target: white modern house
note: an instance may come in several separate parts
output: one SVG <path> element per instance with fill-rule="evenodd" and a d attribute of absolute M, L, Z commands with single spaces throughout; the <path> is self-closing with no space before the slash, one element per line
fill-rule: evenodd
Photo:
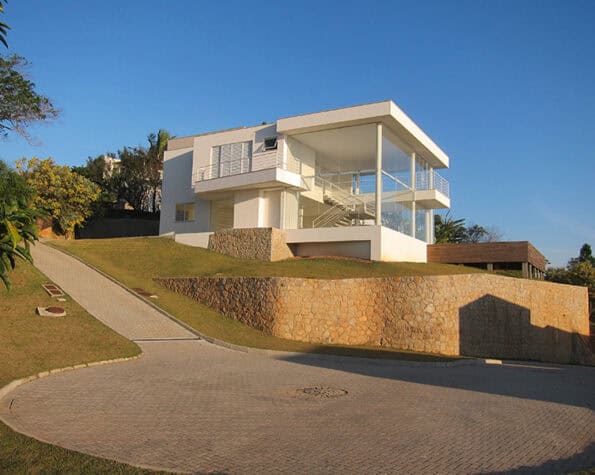
<path fill-rule="evenodd" d="M 285 239 L 293 254 L 298 256 L 333 255 L 352 256 L 375 260 L 427 262 L 426 245 L 433 242 L 433 209 L 450 207 L 449 184 L 436 170 L 449 167 L 449 157 L 392 100 L 283 118 L 273 123 L 176 138 L 169 141 L 164 161 L 160 234 L 174 233 L 176 241 L 206 248 L 211 234 L 224 229 L 278 228 L 284 231 Z"/>

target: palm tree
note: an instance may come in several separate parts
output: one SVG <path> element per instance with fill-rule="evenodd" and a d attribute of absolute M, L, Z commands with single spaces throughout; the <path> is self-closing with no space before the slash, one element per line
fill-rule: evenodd
<path fill-rule="evenodd" d="M 465 242 L 467 239 L 467 229 L 465 225 L 465 218 L 455 220 L 450 215 L 449 211 L 445 216 L 435 215 L 435 224 L 434 228 L 435 232 L 435 241 L 437 244 L 448 243 L 456 243 Z"/>
<path fill-rule="evenodd" d="M 0 279 L 8 290 L 10 290 L 10 281 L 8 277 L 8 272 L 16 267 L 16 260 L 21 259 L 32 262 L 29 247 L 37 238 L 37 228 L 35 222 L 36 218 L 40 217 L 40 213 L 31 207 L 32 191 L 26 184 L 22 176 L 9 168 L 4 162 L 0 161 Z"/>
<path fill-rule="evenodd" d="M 5 45 L 4 46 L 8 48 L 8 44 L 6 39 L 7 33 L 10 28 L 6 23 L 0 22 L 0 42 Z M 4 8 L 3 4 L 7 3 L 7 0 L 0 0 L 0 13 L 4 13 Z"/>
<path fill-rule="evenodd" d="M 147 155 L 147 166 L 148 182 L 152 189 L 152 210 L 155 214 L 157 210 L 157 202 L 158 194 L 162 184 L 162 174 L 164 153 L 166 149 L 168 140 L 174 138 L 169 132 L 160 128 L 157 134 L 153 133 L 149 134 L 148 139 L 149 143 L 149 147 Z"/>

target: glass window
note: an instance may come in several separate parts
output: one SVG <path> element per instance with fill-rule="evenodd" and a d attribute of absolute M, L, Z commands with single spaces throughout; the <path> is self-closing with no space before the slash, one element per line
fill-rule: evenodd
<path fill-rule="evenodd" d="M 183 203 L 179 204 L 176 204 L 175 219 L 178 222 L 187 222 L 195 220 L 195 210 L 194 203 Z"/>
<path fill-rule="evenodd" d="M 427 216 L 430 211 L 423 208 L 416 204 L 415 223 L 415 237 L 420 240 L 427 241 Z"/>
<path fill-rule="evenodd" d="M 212 149 L 212 154 L 211 161 L 213 170 L 213 174 L 212 178 L 228 176 L 250 171 L 250 164 L 252 157 L 252 141 L 248 141 L 214 146 Z"/>
<path fill-rule="evenodd" d="M 384 135 L 383 139 L 382 158 L 382 225 L 407 235 L 412 236 L 412 210 L 411 171 L 412 163 L 411 156 Z"/>

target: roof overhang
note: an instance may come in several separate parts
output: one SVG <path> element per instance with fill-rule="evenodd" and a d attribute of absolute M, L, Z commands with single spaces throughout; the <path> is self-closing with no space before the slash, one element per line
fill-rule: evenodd
<path fill-rule="evenodd" d="M 391 131 L 408 150 L 404 150 L 409 153 L 415 152 L 421 154 L 434 168 L 447 168 L 449 164 L 449 157 L 439 146 L 392 101 L 384 101 L 375 103 L 343 108 L 284 118 L 277 120 L 277 132 L 287 135 L 293 135 L 372 123 L 381 123 Z"/>

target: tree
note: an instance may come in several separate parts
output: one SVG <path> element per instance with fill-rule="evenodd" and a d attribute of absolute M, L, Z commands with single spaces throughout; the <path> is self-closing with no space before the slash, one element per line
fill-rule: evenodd
<path fill-rule="evenodd" d="M 487 230 L 483 227 L 479 225 L 475 224 L 470 226 L 466 229 L 466 236 L 465 241 L 470 242 L 482 242 L 484 238 L 487 234 Z"/>
<path fill-rule="evenodd" d="M 88 179 L 76 173 L 72 172 L 68 166 L 59 166 L 50 158 L 43 160 L 33 158 L 29 160 L 22 159 L 17 162 L 17 167 L 24 177 L 28 185 L 35 190 L 34 202 L 35 206 L 49 215 L 58 231 L 69 237 L 73 236 L 75 226 L 80 225 L 92 214 L 92 204 L 99 197 L 100 189 Z"/>
<path fill-rule="evenodd" d="M 152 208 L 153 212 L 157 212 L 157 200 L 160 199 L 160 192 L 162 184 L 162 174 L 164 154 L 169 139 L 173 138 L 165 129 L 159 129 L 157 134 L 151 133 L 148 137 L 149 144 L 147 168 L 147 178 L 149 183 L 152 188 Z"/>
<path fill-rule="evenodd" d="M 445 216 L 435 215 L 435 239 L 436 243 L 466 243 L 495 242 L 501 240 L 502 234 L 494 227 L 485 227 L 477 224 L 473 224 L 468 227 L 465 226 L 465 219 L 463 218 L 456 220 L 450 216 L 450 210 Z"/>
<path fill-rule="evenodd" d="M 148 137 L 149 147 L 138 146 L 134 147 L 125 147 L 118 151 L 118 157 L 121 161 L 119 172 L 113 177 L 118 193 L 118 197 L 126 200 L 135 210 L 157 212 L 160 207 L 160 191 L 162 182 L 161 174 L 163 166 L 163 157 L 167 142 L 172 137 L 167 131 L 160 129 L 157 134 L 151 133 Z"/>
<path fill-rule="evenodd" d="M 581 248 L 579 252 L 579 256 L 575 258 L 571 258 L 569 261 L 568 266 L 571 266 L 578 263 L 586 262 L 591 263 L 591 265 L 595 266 L 595 257 L 593 257 L 592 252 L 591 246 L 585 242 Z"/>
<path fill-rule="evenodd" d="M 9 291 L 11 284 L 7 273 L 16 267 L 16 262 L 18 258 L 31 262 L 30 244 L 37 240 L 37 228 L 35 221 L 40 214 L 30 206 L 33 193 L 21 176 L 7 166 L 4 162 L 0 161 L 0 279 Z"/>
<path fill-rule="evenodd" d="M 6 23 L 2 22 L 0 22 L 0 41 L 4 46 L 8 48 L 8 44 L 6 39 L 7 33 L 10 28 Z M 4 8 L 3 3 L 7 3 L 6 0 L 0 0 L 0 13 L 4 13 Z"/>
<path fill-rule="evenodd" d="M 31 137 L 26 130 L 30 126 L 35 123 L 50 120 L 58 116 L 58 111 L 47 97 L 39 94 L 35 91 L 35 84 L 25 77 L 23 70 L 28 64 L 24 58 L 16 55 L 6 56 L 0 56 L 0 136 L 6 137 L 10 131 L 22 135 L 26 140 L 30 141 Z"/>
<path fill-rule="evenodd" d="M 456 220 L 450 216 L 450 211 L 445 216 L 435 215 L 435 232 L 434 230 L 435 241 L 437 244 L 448 243 L 457 243 L 464 242 L 467 238 L 467 230 L 465 226 L 465 219 L 458 219 Z"/>
<path fill-rule="evenodd" d="M 103 216 L 107 210 L 112 209 L 118 198 L 117 180 L 113 177 L 119 173 L 119 168 L 114 168 L 109 161 L 115 158 L 115 154 L 110 153 L 101 155 L 94 158 L 89 157 L 84 166 L 79 166 L 71 167 L 72 172 L 76 173 L 86 178 L 97 185 L 100 189 L 100 195 L 97 200 L 93 203 L 93 210 L 92 214 L 95 216 Z"/>
<path fill-rule="evenodd" d="M 588 287 L 589 296 L 590 314 L 592 319 L 595 315 L 595 262 L 594 264 L 590 245 L 584 244 L 581 248 L 578 257 L 570 259 L 566 268 L 548 268 L 545 275 L 545 280 L 555 282 Z"/>
<path fill-rule="evenodd" d="M 474 243 L 481 242 L 495 242 L 501 240 L 502 235 L 496 228 L 492 227 L 485 227 L 475 224 L 473 224 L 466 228 L 466 237 L 464 242 L 470 242 Z"/>

